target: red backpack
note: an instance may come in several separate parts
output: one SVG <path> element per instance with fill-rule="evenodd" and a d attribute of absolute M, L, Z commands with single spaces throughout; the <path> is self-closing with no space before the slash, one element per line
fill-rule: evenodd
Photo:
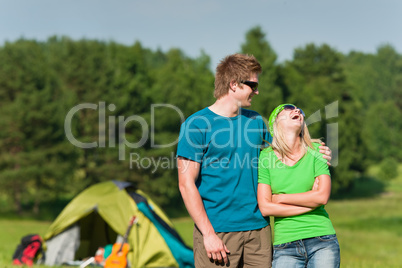
<path fill-rule="evenodd" d="M 32 266 L 33 264 L 34 259 L 41 253 L 43 254 L 42 243 L 42 238 L 38 235 L 36 234 L 32 234 L 34 235 L 30 235 L 24 236 L 21 240 L 21 242 L 17 247 L 13 255 L 13 264 L 16 265 L 25 265 Z"/>

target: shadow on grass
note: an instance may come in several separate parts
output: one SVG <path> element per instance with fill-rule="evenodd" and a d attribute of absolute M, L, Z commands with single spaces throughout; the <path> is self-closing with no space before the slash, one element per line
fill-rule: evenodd
<path fill-rule="evenodd" d="M 71 200 L 69 199 L 61 199 L 59 200 L 45 201 L 40 204 L 39 213 L 33 213 L 33 203 L 26 203 L 22 204 L 22 212 L 18 213 L 12 209 L 8 207 L 3 207 L 0 212 L 2 219 L 29 219 L 49 221 L 53 221 Z"/>
<path fill-rule="evenodd" d="M 162 208 L 167 215 L 172 219 L 177 218 L 189 217 L 189 215 L 185 207 L 183 202 L 180 199 L 180 202 L 176 202 L 176 203 L 169 206 L 166 206 Z"/>
<path fill-rule="evenodd" d="M 362 176 L 354 181 L 352 185 L 347 189 L 341 190 L 337 193 L 331 195 L 331 199 L 335 199 L 339 200 L 344 199 L 350 199 L 371 198 L 377 196 L 384 192 L 386 187 L 386 183 L 374 177 L 368 176 Z"/>
<path fill-rule="evenodd" d="M 33 211 L 33 203 L 29 202 L 22 204 L 22 212 L 18 213 L 9 206 L 11 205 L 0 202 L 0 218 L 5 219 L 27 219 L 48 221 L 52 221 L 56 219 L 56 218 L 72 199 L 60 199 L 58 200 L 54 200 L 44 201 L 40 204 L 39 213 L 35 214 Z M 182 201 L 176 203 L 166 207 L 162 208 L 171 219 L 175 218 L 190 217 Z"/>

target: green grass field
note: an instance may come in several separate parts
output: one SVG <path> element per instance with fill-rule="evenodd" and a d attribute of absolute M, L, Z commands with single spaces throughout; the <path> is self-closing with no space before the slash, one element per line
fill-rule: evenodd
<path fill-rule="evenodd" d="M 370 267 L 402 267 L 402 212 L 401 208 L 402 200 L 402 171 L 400 166 L 399 177 L 391 181 L 380 194 L 363 198 L 354 198 L 330 201 L 326 208 L 336 229 L 341 248 L 341 267 L 363 268 Z M 21 237 L 30 233 L 44 234 L 49 226 L 50 222 L 30 220 L 6 219 L 0 219 L 0 267 L 11 267 L 11 257 Z M 192 245 L 192 234 L 193 224 L 191 218 L 180 218 L 172 220 L 178 231 L 188 245 Z M 368 196 L 364 193 L 372 191 L 374 194 L 377 186 L 370 178 L 359 182 L 363 192 L 361 196 Z"/>

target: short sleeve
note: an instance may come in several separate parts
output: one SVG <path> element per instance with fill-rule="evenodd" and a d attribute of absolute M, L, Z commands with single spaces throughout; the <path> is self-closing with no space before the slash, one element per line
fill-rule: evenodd
<path fill-rule="evenodd" d="M 181 125 L 180 133 L 178 143 L 177 152 L 176 157 L 182 157 L 201 163 L 204 152 L 205 146 L 205 129 L 204 131 L 197 125 L 195 121 L 190 120 L 185 122 Z"/>
<path fill-rule="evenodd" d="M 260 155 L 259 159 L 258 170 L 258 183 L 261 183 L 271 185 L 271 181 L 269 167 L 269 155 L 267 152 L 267 150 L 263 150 Z"/>
<path fill-rule="evenodd" d="M 319 153 L 319 145 L 318 143 L 314 143 L 313 145 L 315 149 L 316 150 L 311 150 L 311 152 L 314 157 L 314 172 L 315 172 L 314 176 L 317 177 L 317 176 L 325 174 L 330 176 L 329 167 L 325 158 L 323 158 L 323 154 Z"/>

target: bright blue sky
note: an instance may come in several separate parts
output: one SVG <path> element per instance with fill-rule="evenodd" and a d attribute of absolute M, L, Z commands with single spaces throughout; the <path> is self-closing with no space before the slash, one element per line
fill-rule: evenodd
<path fill-rule="evenodd" d="M 108 0 L 0 0 L 0 44 L 3 45 L 5 41 L 13 41 L 21 37 L 44 40 L 53 35 L 65 35 L 75 39 L 85 38 L 103 40 L 110 40 L 129 45 L 138 40 L 143 46 L 154 50 L 159 48 L 165 51 L 173 47 L 179 48 L 190 57 L 198 57 L 203 49 L 211 58 L 213 70 L 220 59 L 229 54 L 238 52 L 245 39 L 245 33 L 253 27 L 259 25 L 266 34 L 267 39 L 277 54 L 279 62 L 292 58 L 294 49 L 311 42 L 318 44 L 326 43 L 344 53 L 355 50 L 373 54 L 379 45 L 390 43 L 398 52 L 402 54 L 402 1 L 396 0 L 242 0 Z"/>

